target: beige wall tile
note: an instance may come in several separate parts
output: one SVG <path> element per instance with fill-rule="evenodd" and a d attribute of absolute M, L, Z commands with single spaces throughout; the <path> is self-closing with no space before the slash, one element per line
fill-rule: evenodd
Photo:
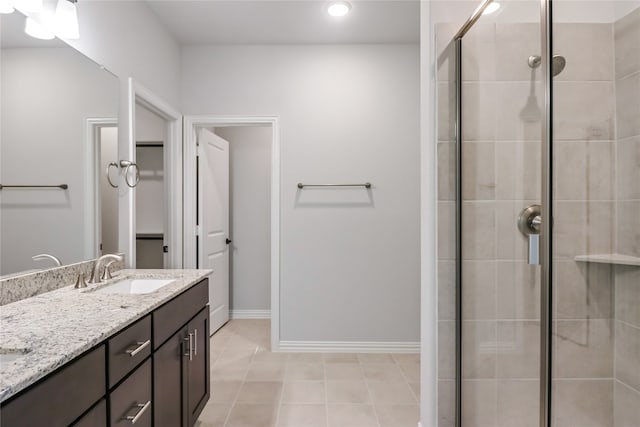
<path fill-rule="evenodd" d="M 586 139 L 597 140 L 612 140 L 615 136 L 614 109 L 615 105 L 614 86 L 612 82 L 555 82 L 554 87 L 554 139 L 559 140 L 581 140 Z"/>
<path fill-rule="evenodd" d="M 615 143 L 608 141 L 563 141 L 554 145 L 555 165 L 555 192 L 554 196 L 556 200 L 614 200 L 615 170 Z"/>
<path fill-rule="evenodd" d="M 364 381 L 337 381 L 327 380 L 326 385 L 327 403 L 348 403 L 352 404 L 359 403 L 359 404 L 370 403 L 370 397 L 366 382 Z"/>
<path fill-rule="evenodd" d="M 437 162 L 438 172 L 438 200 L 455 200 L 456 168 L 456 144 L 447 142 L 439 142 L 437 146 L 438 164 Z"/>
<path fill-rule="evenodd" d="M 497 261 L 497 318 L 502 319 L 538 319 L 540 316 L 540 268 L 528 264 L 524 260 L 520 261 Z"/>
<path fill-rule="evenodd" d="M 637 113 L 640 111 L 640 71 L 629 76 L 616 81 L 616 110 L 618 138 L 625 138 L 640 135 L 640 114 Z"/>
<path fill-rule="evenodd" d="M 633 388 L 640 391 L 640 329 L 618 321 L 616 323 L 615 338 L 615 378 Z"/>
<path fill-rule="evenodd" d="M 438 324 L 438 377 L 444 379 L 453 379 L 455 374 L 455 321 L 440 321 Z"/>
<path fill-rule="evenodd" d="M 496 373 L 498 378 L 536 379 L 539 378 L 540 331 L 540 321 L 523 321 L 507 322 L 501 321 L 497 323 L 498 344 Z"/>
<path fill-rule="evenodd" d="M 455 281 L 456 279 L 455 262 L 451 261 L 438 261 L 438 316 L 439 320 L 453 320 L 455 317 Z"/>
<path fill-rule="evenodd" d="M 495 203 L 496 219 L 496 240 L 497 249 L 496 251 L 498 260 L 527 261 L 528 253 L 528 239 L 517 229 L 517 219 L 521 211 L 528 206 L 532 204 L 538 204 L 539 201 L 500 201 Z"/>
<path fill-rule="evenodd" d="M 372 405 L 344 405 L 328 404 L 328 425 L 331 427 L 368 427 L 377 425 L 377 419 Z"/>
<path fill-rule="evenodd" d="M 463 237 L 462 246 L 462 256 L 464 260 L 475 259 L 491 259 L 495 258 L 496 252 L 495 233 L 496 229 L 496 208 L 494 203 L 472 202 L 463 202 L 462 211 L 462 233 Z"/>
<path fill-rule="evenodd" d="M 622 321 L 640 328 L 640 268 L 633 266 L 615 266 L 615 297 L 616 301 L 615 308 L 615 314 L 616 320 Z"/>
<path fill-rule="evenodd" d="M 615 73 L 617 78 L 624 77 L 634 72 L 640 71 L 640 52 L 638 49 L 638 40 L 640 40 L 640 8 L 619 20 L 614 25 L 615 55 Z"/>
<path fill-rule="evenodd" d="M 496 59 L 499 66 L 497 70 L 497 80 L 526 81 L 532 81 L 532 75 L 534 79 L 540 80 L 542 75 L 540 69 L 532 70 L 528 65 L 527 60 L 529 55 L 538 55 L 541 50 L 541 40 L 540 36 L 541 26 L 537 23 L 504 23 L 500 22 L 496 24 L 496 40 L 497 48 Z"/>
<path fill-rule="evenodd" d="M 487 320 L 496 318 L 496 265 L 494 261 L 462 261 L 462 276 L 464 281 L 462 289 L 462 318 L 465 320 Z"/>
<path fill-rule="evenodd" d="M 494 380 L 475 380 L 473 381 L 464 381 L 463 387 L 462 406 L 462 415 L 465 422 L 465 427 L 493 427 L 497 426 L 497 382 Z"/>
<path fill-rule="evenodd" d="M 521 141 L 517 142 L 499 142 L 495 144 L 496 192 L 496 200 L 521 200 L 540 199 L 541 193 L 541 156 L 542 150 L 540 141 Z"/>
<path fill-rule="evenodd" d="M 285 381 L 283 385 L 282 403 L 326 403 L 325 388 L 325 381 Z"/>
<path fill-rule="evenodd" d="M 465 36 L 462 45 L 462 73 L 463 81 L 492 81 L 496 79 L 497 64 L 496 59 L 496 55 L 495 24 L 489 23 L 477 22 L 469 31 Z"/>
<path fill-rule="evenodd" d="M 455 83 L 443 82 L 437 84 L 437 94 L 438 128 L 437 133 L 438 137 L 438 141 L 449 143 L 455 141 L 455 122 L 456 113 L 455 109 L 456 105 L 456 88 Z"/>
<path fill-rule="evenodd" d="M 472 141 L 492 141 L 495 137 L 495 124 L 496 110 L 498 107 L 497 99 L 503 99 L 496 95 L 497 83 L 477 82 L 468 82 L 463 84 L 462 93 L 463 100 L 462 111 L 464 119 L 462 126 L 462 133 L 463 141 L 467 142 Z"/>
<path fill-rule="evenodd" d="M 640 391 L 635 390 L 616 380 L 615 387 L 614 414 L 614 427 L 637 427 L 640 423 Z"/>
<path fill-rule="evenodd" d="M 617 175 L 617 194 L 618 200 L 640 199 L 640 185 L 637 184 L 640 182 L 640 135 L 626 139 L 618 140 L 616 145 L 617 149 L 617 161 L 616 165 Z"/>
<path fill-rule="evenodd" d="M 613 380 L 609 379 L 601 380 L 555 380 L 553 386 L 553 414 L 555 427 L 594 427 L 611 426 L 613 422 Z"/>
<path fill-rule="evenodd" d="M 226 427 L 268 427 L 276 425 L 277 412 L 278 406 L 271 404 L 252 404 L 236 403 L 232 409 L 227 422 Z"/>
<path fill-rule="evenodd" d="M 566 57 L 566 66 L 562 73 L 557 76 L 555 80 L 564 81 L 590 81 L 603 80 L 612 81 L 614 77 L 614 70 L 612 66 L 614 60 L 613 37 L 613 26 L 609 24 L 587 23 L 563 23 L 554 25 L 553 31 L 554 53 Z"/>
<path fill-rule="evenodd" d="M 493 93 L 495 98 L 496 118 L 495 132 L 497 140 L 502 141 L 539 141 L 542 137 L 543 95 L 541 82 L 535 81 L 523 81 L 521 82 L 498 82 Z M 522 56 L 525 64 L 528 56 L 523 52 Z"/>
<path fill-rule="evenodd" d="M 617 222 L 618 241 L 617 244 L 619 253 L 633 256 L 640 257 L 640 201 L 621 201 L 616 204 L 618 209 Z"/>
<path fill-rule="evenodd" d="M 463 331 L 462 335 L 463 345 L 463 370 L 466 379 L 494 378 L 496 373 L 496 366 L 497 352 L 496 348 L 497 336 L 497 326 L 495 321 L 465 321 L 463 324 Z"/>
<path fill-rule="evenodd" d="M 500 427 L 539 427 L 539 381 L 535 380 L 501 380 L 497 382 L 497 425 Z"/>
<path fill-rule="evenodd" d="M 375 410 L 381 427 L 414 427 L 418 424 L 419 418 L 419 409 L 418 405 L 376 405 Z"/>
<path fill-rule="evenodd" d="M 576 321 L 562 320 L 555 322 L 554 345 L 554 374 L 556 378 L 613 378 L 614 334 L 612 321 L 607 319 L 589 319 Z"/>
<path fill-rule="evenodd" d="M 614 253 L 614 244 L 615 202 L 589 202 L 557 201 L 554 205 L 554 218 L 555 222 L 554 239 L 555 252 L 553 257 L 557 260 L 566 259 L 574 259 L 575 255 L 588 254 L 599 254 Z"/>
<path fill-rule="evenodd" d="M 454 202 L 444 202 L 440 201 L 437 206 L 438 210 L 438 240 L 437 244 L 438 258 L 440 260 L 455 260 L 455 206 Z"/>
<path fill-rule="evenodd" d="M 455 384 L 453 380 L 438 380 L 438 427 L 455 427 Z"/>
<path fill-rule="evenodd" d="M 277 426 L 282 427 L 327 427 L 327 409 L 325 404 L 283 404 L 280 408 L 278 417 Z"/>
<path fill-rule="evenodd" d="M 462 194 L 464 200 L 494 200 L 496 183 L 495 174 L 495 155 L 493 142 L 466 142 L 462 144 L 462 157 L 463 161 L 462 176 Z"/>
<path fill-rule="evenodd" d="M 613 306 L 614 278 L 612 266 L 606 264 L 587 263 L 571 261 L 558 261 L 554 263 L 556 278 L 554 283 L 555 301 L 555 318 L 560 319 L 610 319 L 614 313 Z"/>

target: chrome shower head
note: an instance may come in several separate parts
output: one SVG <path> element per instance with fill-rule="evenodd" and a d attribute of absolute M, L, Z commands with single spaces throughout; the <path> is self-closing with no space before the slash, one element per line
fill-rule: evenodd
<path fill-rule="evenodd" d="M 560 74 L 564 69 L 566 65 L 566 60 L 564 56 L 558 55 L 554 55 L 552 61 L 553 75 L 554 77 Z M 538 68 L 541 64 L 541 57 L 536 55 L 536 56 L 531 55 L 528 59 L 528 63 L 529 67 L 534 68 Z"/>

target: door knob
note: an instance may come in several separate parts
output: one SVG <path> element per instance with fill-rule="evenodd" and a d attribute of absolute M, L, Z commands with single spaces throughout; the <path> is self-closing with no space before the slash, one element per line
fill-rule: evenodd
<path fill-rule="evenodd" d="M 523 234 L 528 237 L 528 263 L 531 265 L 539 265 L 539 237 L 541 225 L 541 206 L 533 204 L 522 210 L 518 218 L 518 228 L 521 232 Z"/>
<path fill-rule="evenodd" d="M 226 238 L 226 243 L 228 246 L 231 242 L 232 244 L 232 242 L 233 241 L 228 238 Z"/>

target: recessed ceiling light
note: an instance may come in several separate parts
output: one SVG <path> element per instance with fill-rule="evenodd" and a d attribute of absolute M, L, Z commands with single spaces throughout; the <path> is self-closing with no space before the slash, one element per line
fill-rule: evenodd
<path fill-rule="evenodd" d="M 494 1 L 488 5 L 482 13 L 482 15 L 488 15 L 493 13 L 497 11 L 501 7 L 500 3 Z"/>
<path fill-rule="evenodd" d="M 344 16 L 349 12 L 351 8 L 351 4 L 346 1 L 336 1 L 329 4 L 327 11 L 331 16 L 338 17 Z"/>

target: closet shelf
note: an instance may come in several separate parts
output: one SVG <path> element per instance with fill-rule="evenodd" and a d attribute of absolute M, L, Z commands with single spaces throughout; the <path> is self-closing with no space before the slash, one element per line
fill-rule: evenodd
<path fill-rule="evenodd" d="M 636 257 L 627 255 L 617 254 L 596 254 L 592 255 L 579 255 L 574 258 L 576 262 L 581 262 L 600 263 L 617 265 L 640 266 L 640 257 Z"/>

